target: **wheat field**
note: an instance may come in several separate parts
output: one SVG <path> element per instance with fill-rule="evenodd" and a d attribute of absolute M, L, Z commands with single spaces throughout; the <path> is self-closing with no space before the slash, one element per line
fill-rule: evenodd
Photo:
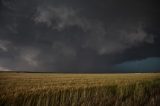
<path fill-rule="evenodd" d="M 27 73 L 5 72 L 0 72 L 0 106 L 160 106 L 160 73 L 145 73 L 137 74 L 133 73 L 127 74 L 68 74 L 62 73 L 58 74 L 54 73 Z"/>

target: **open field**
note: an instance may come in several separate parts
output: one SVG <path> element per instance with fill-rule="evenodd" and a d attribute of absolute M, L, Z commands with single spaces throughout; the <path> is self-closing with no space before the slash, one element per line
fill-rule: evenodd
<path fill-rule="evenodd" d="M 10 73 L 0 72 L 0 106 L 28 106 L 156 106 L 160 105 L 160 73 L 154 73 L 132 74 L 66 74 L 44 73 Z"/>

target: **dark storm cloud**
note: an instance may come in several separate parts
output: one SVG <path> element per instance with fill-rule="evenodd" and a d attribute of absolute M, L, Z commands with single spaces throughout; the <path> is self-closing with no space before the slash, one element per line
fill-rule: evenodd
<path fill-rule="evenodd" d="M 159 33 L 159 25 L 160 23 L 157 17 L 160 12 L 155 0 L 153 1 L 147 0 L 143 1 L 133 0 L 135 1 L 121 0 L 103 0 L 99 1 L 93 0 L 71 0 L 67 1 L 63 0 L 1 0 L 0 5 L 0 69 L 9 70 L 25 70 L 34 71 L 32 70 L 64 71 L 85 72 L 104 71 L 108 72 L 114 64 L 119 64 L 123 62 L 151 57 L 159 57 L 159 40 L 160 42 Z"/>

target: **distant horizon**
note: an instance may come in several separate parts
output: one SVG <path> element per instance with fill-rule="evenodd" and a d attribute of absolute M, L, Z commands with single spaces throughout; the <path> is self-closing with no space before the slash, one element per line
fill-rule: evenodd
<path fill-rule="evenodd" d="M 70 74 L 84 74 L 82 73 L 87 74 L 119 74 L 123 73 L 121 74 L 126 73 L 127 74 L 128 73 L 132 73 L 136 74 L 137 72 L 137 74 L 144 73 L 160 73 L 159 70 L 153 71 L 147 71 L 149 72 L 141 71 L 136 72 L 138 71 L 134 71 L 130 72 L 132 71 L 128 72 L 124 71 L 118 72 L 119 71 L 115 72 L 100 72 L 102 71 L 98 72 L 99 71 L 93 72 L 86 72 L 88 71 L 82 72 L 69 72 L 55 71 L 36 71 L 38 70 L 34 71 L 4 71 L 0 70 L 0 72 L 13 73 L 11 72 L 16 73 L 53 73 L 62 74 L 60 73 L 64 74 L 62 73 L 67 74 L 67 73 Z"/>

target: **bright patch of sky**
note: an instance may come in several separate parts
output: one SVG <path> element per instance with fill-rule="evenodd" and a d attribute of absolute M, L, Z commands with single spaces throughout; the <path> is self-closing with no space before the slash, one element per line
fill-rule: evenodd
<path fill-rule="evenodd" d="M 152 58 L 143 59 L 143 60 L 130 61 L 119 64 L 114 67 L 114 69 L 116 69 L 124 71 L 156 71 L 160 70 L 160 58 L 156 57 L 152 57 Z"/>

